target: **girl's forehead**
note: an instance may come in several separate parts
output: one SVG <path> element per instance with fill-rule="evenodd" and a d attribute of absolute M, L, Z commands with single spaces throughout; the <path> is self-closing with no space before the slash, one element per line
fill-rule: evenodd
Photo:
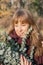
<path fill-rule="evenodd" d="M 28 23 L 29 25 L 29 23 L 28 19 L 27 19 L 23 17 L 18 17 L 20 18 L 16 18 L 14 22 L 17 24 L 18 23 L 25 24 L 23 23 Z"/>

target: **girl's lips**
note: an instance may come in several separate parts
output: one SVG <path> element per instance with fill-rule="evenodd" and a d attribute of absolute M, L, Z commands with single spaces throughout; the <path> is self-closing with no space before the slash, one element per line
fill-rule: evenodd
<path fill-rule="evenodd" d="M 20 32 L 19 35 L 23 35 L 24 33 L 25 32 Z"/>
<path fill-rule="evenodd" d="M 23 35 L 23 33 L 19 34 L 22 35 Z"/>

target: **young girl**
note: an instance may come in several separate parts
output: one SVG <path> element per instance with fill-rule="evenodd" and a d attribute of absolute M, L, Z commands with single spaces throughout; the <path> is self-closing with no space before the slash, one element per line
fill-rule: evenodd
<path fill-rule="evenodd" d="M 13 28 L 14 29 L 10 32 L 10 36 L 14 39 L 20 44 L 21 42 L 21 38 L 23 38 L 30 27 L 32 26 L 33 31 L 31 33 L 26 41 L 27 43 L 28 49 L 27 53 L 28 55 L 31 48 L 32 45 L 33 47 L 33 44 L 36 48 L 35 55 L 34 53 L 34 58 L 37 62 L 37 65 L 42 64 L 43 64 L 43 60 L 42 51 L 41 45 L 39 37 L 40 37 L 38 29 L 36 25 L 32 16 L 30 12 L 29 12 L 24 9 L 20 9 L 18 10 L 17 10 L 13 17 L 13 23 L 12 21 L 13 26 L 12 24 Z M 21 65 L 27 65 L 24 63 L 28 62 L 26 60 L 28 59 L 24 59 L 24 61 L 21 54 Z"/>
<path fill-rule="evenodd" d="M 32 17 L 32 14 L 30 12 L 24 9 L 19 9 L 15 13 L 13 17 L 13 21 L 12 21 L 12 30 L 10 31 L 9 36 L 11 36 L 13 40 L 14 39 L 20 45 L 22 44 L 22 38 L 24 38 L 29 29 L 32 27 L 32 31 L 30 29 L 29 36 L 27 37 L 26 42 L 27 44 L 26 43 L 27 51 L 26 52 L 27 52 L 28 56 L 30 55 L 30 52 L 33 45 L 36 49 L 35 49 L 34 58 L 37 64 L 37 65 L 43 65 L 43 55 L 42 55 L 42 46 L 40 42 L 40 35 L 39 35 L 39 32 L 38 29 L 34 21 L 33 17 Z M 22 54 L 20 55 L 20 63 L 21 65 L 32 65 L 32 62 L 28 62 L 28 60 Z M 11 65 L 15 65 L 12 63 Z M 8 57 L 9 58 L 9 57 Z M 13 59 L 12 59 L 13 60 Z M 5 64 L 4 64 L 5 65 Z M 10 64 L 9 65 L 10 65 Z"/>

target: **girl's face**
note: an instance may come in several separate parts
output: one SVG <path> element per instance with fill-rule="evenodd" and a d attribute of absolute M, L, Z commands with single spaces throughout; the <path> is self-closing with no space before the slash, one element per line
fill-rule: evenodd
<path fill-rule="evenodd" d="M 27 23 L 17 22 L 19 23 L 15 23 L 14 27 L 17 35 L 22 38 L 24 37 L 27 32 L 28 28 L 29 28 L 29 24 Z"/>

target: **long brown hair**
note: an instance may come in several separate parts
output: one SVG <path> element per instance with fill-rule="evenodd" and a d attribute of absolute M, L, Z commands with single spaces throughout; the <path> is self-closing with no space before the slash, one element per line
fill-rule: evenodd
<path fill-rule="evenodd" d="M 14 23 L 16 22 L 17 23 L 20 18 L 20 21 L 28 23 L 31 27 L 32 25 L 33 30 L 30 36 L 31 45 L 30 48 L 30 50 L 32 45 L 33 45 L 37 48 L 36 49 L 35 55 L 37 56 L 42 55 L 42 46 L 40 40 L 40 36 L 39 31 L 36 24 L 35 23 L 34 18 L 33 20 L 33 15 L 28 11 L 24 9 L 18 9 L 15 13 L 13 17 L 12 24 L 13 29 L 14 27 Z"/>

